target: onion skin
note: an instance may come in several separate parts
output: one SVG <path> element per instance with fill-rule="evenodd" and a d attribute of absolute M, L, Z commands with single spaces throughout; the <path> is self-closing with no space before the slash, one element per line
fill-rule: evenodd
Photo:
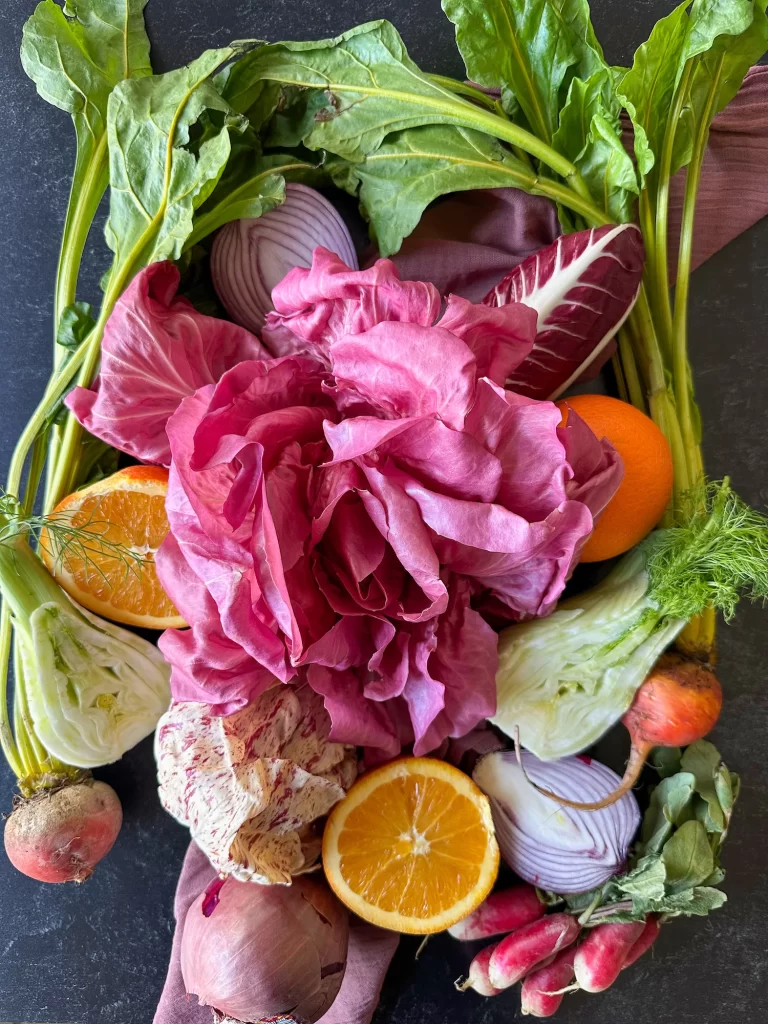
<path fill-rule="evenodd" d="M 204 913 L 205 892 L 192 904 L 186 917 L 181 944 L 181 970 L 187 992 L 196 995 L 201 1005 L 209 1005 L 224 1016 L 245 1024 L 256 1024 L 264 1018 L 285 1016 L 300 1024 L 312 1024 L 324 1015 L 338 994 L 346 966 L 348 939 L 348 913 L 324 883 L 303 875 L 288 886 L 266 886 L 229 879 L 219 892 L 219 902 L 208 918 Z"/>
<path fill-rule="evenodd" d="M 590 892 L 624 869 L 629 848 L 640 824 L 641 814 L 633 793 L 628 793 L 613 805 L 594 813 L 568 809 L 558 805 L 558 800 L 545 796 L 550 788 L 573 800 L 587 798 L 597 801 L 612 793 L 621 780 L 617 774 L 598 761 L 580 756 L 570 756 L 554 762 L 541 761 L 529 752 L 521 752 L 519 764 L 513 751 L 488 753 L 478 764 L 472 777 L 490 799 L 497 839 L 503 858 L 517 875 L 534 886 L 560 893 Z"/>
<path fill-rule="evenodd" d="M 38 881 L 50 883 L 83 882 L 93 873 L 94 867 L 112 848 L 122 826 L 122 809 L 117 795 L 108 784 L 98 781 L 86 781 L 66 785 L 53 791 L 42 790 L 29 799 L 20 800 L 5 824 L 4 843 L 9 860 L 22 873 Z"/>
<path fill-rule="evenodd" d="M 691 661 L 678 654 L 669 653 L 662 656 L 636 693 L 633 703 L 621 720 L 630 733 L 632 745 L 626 770 L 620 786 L 602 801 L 581 803 L 569 800 L 538 786 L 539 791 L 566 806 L 579 810 L 599 810 L 617 801 L 635 785 L 653 746 L 683 747 L 705 737 L 717 723 L 722 707 L 722 689 L 713 671 L 702 663 Z"/>
<path fill-rule="evenodd" d="M 327 199 L 313 189 L 297 183 L 287 183 L 285 203 L 260 217 L 230 222 L 218 231 L 211 250 L 210 267 L 214 289 L 233 321 L 258 334 L 264 325 L 266 314 L 274 309 L 271 299 L 272 289 L 295 267 L 311 268 L 314 248 L 322 246 L 335 253 L 353 270 L 359 267 L 351 235 L 339 213 Z"/>

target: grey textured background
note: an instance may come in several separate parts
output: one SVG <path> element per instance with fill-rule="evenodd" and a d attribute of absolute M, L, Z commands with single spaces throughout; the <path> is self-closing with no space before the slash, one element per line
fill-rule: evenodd
<path fill-rule="evenodd" d="M 149 1024 L 164 976 L 172 929 L 172 896 L 187 834 L 161 811 L 155 795 L 151 748 L 148 742 L 99 775 L 117 789 L 125 809 L 125 825 L 113 853 L 83 888 L 42 886 L 15 873 L 0 853 L 0 1019 L 54 1024 Z M 605 995 L 568 997 L 556 1019 L 565 1024 L 754 1024 L 765 1021 L 768 990 L 768 889 L 765 848 L 768 818 L 766 622 L 760 609 L 743 607 L 735 625 L 721 631 L 721 674 L 727 703 L 714 738 L 745 784 L 726 854 L 728 906 L 709 919 L 674 923 L 666 927 L 653 955 L 632 968 Z M 17 58 L 22 24 L 33 8 L 32 0 L 5 0 L 0 13 L 0 233 L 6 254 L 0 271 L 0 346 L 4 384 L 0 407 L 0 470 L 4 474 L 11 447 L 44 387 L 50 355 L 52 282 L 73 157 L 73 136 L 67 116 L 38 99 Z M 712 476 L 729 473 L 744 497 L 757 506 L 768 505 L 766 387 L 768 375 L 767 320 L 768 224 L 763 221 L 695 274 L 692 298 L 691 350 L 705 425 L 705 455 Z M 326 5 L 305 0 L 151 0 L 147 12 L 155 69 L 164 71 L 232 38 L 311 38 L 333 34 L 370 17 L 388 17 L 398 25 L 414 58 L 427 70 L 460 75 L 461 65 L 437 0 L 334 0 Z M 516 991 L 489 1001 L 453 992 L 452 980 L 466 969 L 468 953 L 446 939 L 435 939 L 416 963 L 413 943 L 404 943 L 387 985 L 376 1024 L 501 1024 L 520 1016 Z M 610 60 L 625 62 L 658 17 L 672 9 L 671 0 L 595 0 L 594 19 Z M 87 254 L 82 298 L 96 298 L 96 283 L 106 263 L 98 237 Z M 10 807 L 12 778 L 0 768 L 0 807 Z"/>

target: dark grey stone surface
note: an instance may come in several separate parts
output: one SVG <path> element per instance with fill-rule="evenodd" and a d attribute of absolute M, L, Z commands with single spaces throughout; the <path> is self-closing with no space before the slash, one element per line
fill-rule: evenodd
<path fill-rule="evenodd" d="M 146 742 L 116 765 L 97 773 L 116 787 L 125 809 L 125 825 L 114 851 L 83 888 L 41 886 L 15 873 L 0 854 L 0 1019 L 54 1024 L 149 1024 L 163 980 L 171 938 L 173 892 L 187 834 L 160 810 L 156 797 L 150 743 Z M 715 738 L 732 768 L 744 774 L 744 789 L 726 855 L 728 906 L 707 920 L 670 924 L 652 956 L 642 960 L 606 994 L 567 998 L 557 1019 L 566 1024 L 754 1024 L 765 1021 L 768 990 L 768 887 L 765 850 L 768 830 L 768 771 L 764 752 L 768 727 L 768 690 L 765 685 L 766 621 L 760 609 L 743 607 L 735 624 L 721 632 L 721 675 L 727 702 Z M 73 139 L 67 116 L 40 101 L 17 60 L 21 26 L 33 7 L 32 0 L 6 0 L 0 12 L 0 233 L 6 254 L 0 272 L 0 363 L 4 383 L 0 407 L 0 470 L 4 474 L 12 446 L 43 388 L 50 356 L 52 283 L 73 155 Z M 764 221 L 734 243 L 694 275 L 691 350 L 704 417 L 706 458 L 712 476 L 729 472 L 744 497 L 759 507 L 768 504 L 767 420 L 768 226 Z M 165 70 L 233 37 L 308 38 L 329 35 L 371 17 L 388 17 L 398 25 L 415 59 L 427 69 L 456 75 L 462 69 L 437 0 L 337 0 L 326 5 L 299 0 L 151 0 L 147 11 L 155 68 Z M 489 1001 L 453 992 L 452 980 L 466 969 L 468 954 L 446 939 L 435 939 L 416 963 L 413 943 L 404 943 L 383 997 L 376 1024 L 501 1024 L 520 1015 L 516 992 Z M 611 60 L 625 61 L 656 19 L 673 8 L 672 0 L 595 0 L 595 23 Z M 88 250 L 83 298 L 94 297 L 105 258 L 98 238 Z M 0 806 L 9 807 L 13 780 L 0 768 Z"/>

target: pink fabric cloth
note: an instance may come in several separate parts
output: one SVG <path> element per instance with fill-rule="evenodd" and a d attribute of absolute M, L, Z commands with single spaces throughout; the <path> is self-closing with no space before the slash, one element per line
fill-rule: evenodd
<path fill-rule="evenodd" d="M 375 1010 L 384 978 L 399 941 L 399 935 L 354 920 L 350 933 L 350 942 L 346 973 L 338 996 L 333 1005 L 318 1024 L 368 1024 Z M 199 1006 L 196 996 L 187 996 L 181 974 L 180 953 L 184 919 L 190 906 L 215 876 L 215 871 L 195 843 L 189 845 L 176 892 L 174 911 L 177 924 L 173 940 L 170 964 L 166 981 L 153 1024 L 212 1024 L 213 1015 L 210 1008 Z"/>
<path fill-rule="evenodd" d="M 557 227 L 553 209 L 547 202 L 510 189 L 459 193 L 431 208 L 395 259 L 403 278 L 432 281 L 442 293 L 454 292 L 478 302 L 506 272 L 556 236 Z M 764 174 L 768 161 L 768 66 L 752 68 L 739 95 L 714 122 L 702 176 L 694 232 L 694 266 L 698 266 L 768 213 L 768 191 Z M 368 1024 L 375 1008 L 386 971 L 397 945 L 397 936 L 363 925 L 353 929 L 347 972 L 339 997 L 321 1024 Z M 179 967 L 181 928 L 176 928 L 168 977 L 153 1024 L 211 1024 L 210 1012 L 186 997 Z M 189 905 L 212 877 L 212 870 L 196 846 L 190 846 L 182 871 L 175 903 L 177 921 L 182 920 Z M 682 173 L 672 182 L 669 232 L 674 240 L 679 230 L 684 182 Z"/>

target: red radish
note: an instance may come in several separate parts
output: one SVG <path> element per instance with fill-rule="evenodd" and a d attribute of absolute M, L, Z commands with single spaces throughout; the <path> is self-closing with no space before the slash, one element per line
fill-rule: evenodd
<path fill-rule="evenodd" d="M 6 823 L 4 837 L 6 852 L 12 864 L 25 875 L 42 882 L 57 883 L 71 881 L 82 882 L 92 874 L 94 867 L 112 848 L 122 825 L 122 810 L 118 797 L 112 788 L 104 782 L 88 780 L 50 791 L 41 790 L 29 799 L 21 799 Z"/>
<path fill-rule="evenodd" d="M 660 932 L 661 922 L 657 915 L 650 915 L 646 921 L 644 929 L 640 936 L 630 950 L 624 962 L 622 969 L 627 968 L 648 951 L 657 939 Z"/>
<path fill-rule="evenodd" d="M 489 979 L 494 988 L 505 989 L 519 981 L 535 968 L 574 942 L 581 929 L 575 918 L 565 913 L 555 913 L 546 916 L 513 932 L 499 943 L 490 958 Z"/>
<path fill-rule="evenodd" d="M 645 922 L 621 923 L 608 923 L 593 927 L 576 951 L 574 965 L 576 982 L 582 990 L 592 993 L 604 991 L 612 985 L 621 971 L 633 947 L 645 930 Z"/>
<path fill-rule="evenodd" d="M 494 987 L 490 982 L 488 971 L 491 957 L 496 948 L 497 944 L 491 944 L 480 951 L 475 957 L 470 965 L 467 979 L 459 979 L 455 984 L 456 989 L 463 992 L 471 988 L 479 994 L 488 997 L 498 995 L 501 990 Z"/>
<path fill-rule="evenodd" d="M 576 947 L 571 947 L 558 955 L 553 962 L 528 974 L 523 981 L 521 992 L 521 1010 L 523 1015 L 532 1015 L 538 1017 L 552 1016 L 558 1009 L 564 997 L 562 990 L 571 984 L 574 976 L 574 962 Z"/>
<path fill-rule="evenodd" d="M 598 810 L 616 802 L 635 785 L 651 749 L 656 746 L 682 747 L 701 739 L 715 726 L 722 707 L 722 689 L 714 673 L 706 665 L 688 660 L 676 653 L 664 654 L 636 693 L 633 703 L 622 719 L 630 734 L 632 745 L 627 767 L 620 786 L 600 801 L 582 803 L 563 798 L 536 785 L 540 792 L 566 806 L 581 810 Z"/>
<path fill-rule="evenodd" d="M 544 915 L 546 908 L 539 898 L 534 887 L 525 883 L 492 894 L 474 911 L 455 925 L 448 929 L 450 936 L 463 941 L 471 941 L 508 933 L 536 920 Z"/>

